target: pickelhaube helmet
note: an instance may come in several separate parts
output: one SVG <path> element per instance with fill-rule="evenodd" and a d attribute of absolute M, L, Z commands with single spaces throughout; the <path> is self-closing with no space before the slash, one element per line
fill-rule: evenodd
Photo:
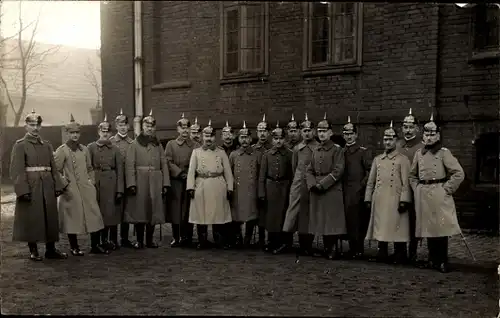
<path fill-rule="evenodd" d="M 180 127 L 185 128 L 189 128 L 191 126 L 190 121 L 186 118 L 185 117 L 183 112 L 181 116 L 181 117 L 177 122 L 177 126 Z"/>
<path fill-rule="evenodd" d="M 27 114 L 25 118 L 25 122 L 27 123 L 32 122 L 36 122 L 39 124 L 43 123 L 42 122 L 42 117 L 38 113 L 37 114 L 33 108 L 31 112 L 32 113 Z"/>
<path fill-rule="evenodd" d="M 282 128 L 279 127 L 279 121 L 277 121 L 276 127 L 273 129 L 272 134 L 273 137 L 282 137 L 284 136 L 284 132 Z"/>
<path fill-rule="evenodd" d="M 313 122 L 309 121 L 307 113 L 305 113 L 305 118 L 303 122 L 301 123 L 301 127 L 302 129 L 307 128 L 312 129 L 314 126 Z"/>
<path fill-rule="evenodd" d="M 418 123 L 417 122 L 416 119 L 412 114 L 412 110 L 410 107 L 408 115 L 404 118 L 403 123 L 414 124 Z"/>
<path fill-rule="evenodd" d="M 115 123 L 123 123 L 128 124 L 128 120 L 127 116 L 123 114 L 123 110 L 121 109 L 120 108 L 120 112 L 119 114 L 115 119 Z"/>
<path fill-rule="evenodd" d="M 357 131 L 357 130 L 356 126 L 352 123 L 351 124 L 351 120 L 350 116 L 348 116 L 348 120 L 346 124 L 343 127 L 343 133 L 356 133 Z"/>
<path fill-rule="evenodd" d="M 397 137 L 397 134 L 394 128 L 393 127 L 393 121 L 391 120 L 389 128 L 384 131 L 384 137 L 389 137 L 393 138 Z"/>
<path fill-rule="evenodd" d="M 227 120 L 226 123 L 225 127 L 223 127 L 222 132 L 226 132 L 231 133 L 233 132 L 233 130 L 231 126 L 230 127 Z"/>
<path fill-rule="evenodd" d="M 197 117 L 196 117 L 194 122 L 191 126 L 190 129 L 191 127 L 191 132 L 199 133 L 202 130 L 200 125 L 198 123 Z"/>
<path fill-rule="evenodd" d="M 259 122 L 257 126 L 257 130 L 269 130 L 268 123 L 267 123 L 265 114 L 264 114 L 261 122 Z"/>
<path fill-rule="evenodd" d="M 326 112 L 325 112 L 323 120 L 320 121 L 317 126 L 318 129 L 331 129 L 331 125 L 327 119 L 327 117 Z"/>
<path fill-rule="evenodd" d="M 247 122 L 243 121 L 243 125 L 242 129 L 239 130 L 239 136 L 250 136 L 251 134 L 250 130 L 246 127 L 246 123 Z"/>
<path fill-rule="evenodd" d="M 439 132 L 440 130 L 439 126 L 435 123 L 433 117 L 433 113 L 431 113 L 431 116 L 429 122 L 425 124 L 423 128 L 424 128 L 424 132 Z"/>
<path fill-rule="evenodd" d="M 72 114 L 70 114 L 70 122 L 67 124 L 66 124 L 65 128 L 67 132 L 72 132 L 74 131 L 79 132 L 80 130 L 80 124 L 77 123 L 74 118 Z"/>
<path fill-rule="evenodd" d="M 156 125 L 156 121 L 152 114 L 152 110 L 151 108 L 149 115 L 145 117 L 142 119 L 142 123 L 148 123 L 152 125 Z"/>
<path fill-rule="evenodd" d="M 209 134 L 210 136 L 214 136 L 216 132 L 214 128 L 211 125 L 211 121 L 210 118 L 208 124 L 203 130 L 203 134 Z"/>
<path fill-rule="evenodd" d="M 298 123 L 295 121 L 294 116 L 292 113 L 291 120 L 288 122 L 287 127 L 289 129 L 297 129 L 298 127 Z"/>
<path fill-rule="evenodd" d="M 107 116 L 105 113 L 104 119 L 99 125 L 98 127 L 99 131 L 104 132 L 109 132 L 111 129 L 111 125 L 107 120 Z"/>

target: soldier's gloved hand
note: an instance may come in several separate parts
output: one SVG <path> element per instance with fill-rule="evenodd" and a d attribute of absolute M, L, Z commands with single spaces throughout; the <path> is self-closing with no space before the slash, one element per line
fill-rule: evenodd
<path fill-rule="evenodd" d="M 400 202 L 399 204 L 398 211 L 399 213 L 403 213 L 407 211 L 408 211 L 409 207 L 409 203 L 407 202 Z"/>
<path fill-rule="evenodd" d="M 180 173 L 179 177 L 183 180 L 185 180 L 187 177 L 187 173 L 183 171 L 183 172 Z"/>
<path fill-rule="evenodd" d="M 227 193 L 227 199 L 230 203 L 232 201 L 233 197 L 233 191 L 228 190 Z"/>
<path fill-rule="evenodd" d="M 168 188 L 169 188 L 168 186 L 164 186 L 162 189 L 162 196 L 164 197 L 166 196 L 168 192 Z"/>
<path fill-rule="evenodd" d="M 193 199 L 194 199 L 195 195 L 195 190 L 191 189 L 189 190 L 187 190 L 187 192 L 188 198 Z"/>
<path fill-rule="evenodd" d="M 363 202 L 365 203 L 365 209 L 369 212 L 371 212 L 371 203 L 372 202 L 368 201 Z"/>
<path fill-rule="evenodd" d="M 19 200 L 25 202 L 31 202 L 32 199 L 31 194 L 32 193 L 28 193 L 23 195 L 22 195 L 18 197 Z"/>
<path fill-rule="evenodd" d="M 119 192 L 118 191 L 115 195 L 115 203 L 119 204 L 120 203 L 121 203 L 123 197 L 123 193 Z"/>
<path fill-rule="evenodd" d="M 132 186 L 127 188 L 128 195 L 133 196 L 135 196 L 137 193 L 136 186 Z"/>
<path fill-rule="evenodd" d="M 58 197 L 61 195 L 62 195 L 63 191 L 55 191 L 55 196 Z"/>

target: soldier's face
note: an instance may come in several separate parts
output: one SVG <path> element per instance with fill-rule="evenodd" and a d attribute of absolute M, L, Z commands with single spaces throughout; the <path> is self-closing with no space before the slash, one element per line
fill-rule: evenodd
<path fill-rule="evenodd" d="M 290 139 L 290 140 L 295 142 L 299 140 L 300 138 L 300 131 L 296 128 L 289 128 L 288 131 L 288 135 Z"/>
<path fill-rule="evenodd" d="M 308 141 L 312 140 L 314 137 L 314 130 L 313 130 L 310 128 L 303 128 L 301 131 L 301 133 L 303 140 Z"/>
<path fill-rule="evenodd" d="M 222 138 L 224 142 L 229 144 L 230 143 L 234 140 L 234 136 L 231 132 L 227 131 L 223 131 L 222 134 Z"/>
<path fill-rule="evenodd" d="M 412 123 L 403 123 L 402 130 L 405 139 L 410 139 L 416 136 L 418 132 L 418 126 Z"/>
<path fill-rule="evenodd" d="M 356 142 L 358 136 L 357 133 L 353 132 L 344 132 L 343 135 L 343 137 L 347 144 L 352 144 L 352 143 Z"/>
<path fill-rule="evenodd" d="M 111 136 L 111 132 L 109 131 L 99 131 L 98 133 L 101 140 L 106 140 L 110 138 Z"/>
<path fill-rule="evenodd" d="M 36 121 L 29 121 L 31 122 L 27 122 L 25 126 L 27 132 L 34 136 L 38 136 L 41 128 L 41 124 Z"/>
<path fill-rule="evenodd" d="M 142 124 L 144 125 L 142 126 L 144 135 L 148 136 L 152 136 L 154 134 L 155 130 L 155 125 L 146 122 Z"/>
<path fill-rule="evenodd" d="M 423 137 L 423 141 L 425 145 L 432 145 L 439 141 L 440 139 L 440 133 L 438 132 L 424 132 Z"/>
<path fill-rule="evenodd" d="M 332 134 L 332 133 L 331 129 L 327 129 L 322 128 L 318 129 L 317 128 L 318 138 L 321 142 L 323 142 L 329 140 Z"/>
<path fill-rule="evenodd" d="M 210 146 L 215 142 L 215 136 L 214 136 L 210 134 L 203 133 L 203 141 L 205 145 Z"/>
<path fill-rule="evenodd" d="M 190 138 L 195 141 L 198 142 L 202 141 L 201 140 L 201 133 L 197 131 L 191 131 L 190 134 Z"/>
<path fill-rule="evenodd" d="M 251 136 L 247 135 L 248 136 L 239 136 L 238 138 L 239 144 L 240 142 L 241 147 L 246 148 L 250 145 L 252 139 Z"/>
<path fill-rule="evenodd" d="M 384 146 L 385 150 L 391 150 L 395 148 L 396 147 L 396 143 L 397 139 L 396 137 L 384 136 L 383 139 Z"/>
<path fill-rule="evenodd" d="M 272 141 L 274 147 L 280 148 L 284 146 L 285 139 L 283 135 L 274 135 Z"/>
<path fill-rule="evenodd" d="M 177 129 L 178 132 L 180 137 L 184 139 L 187 139 L 189 136 L 190 128 L 188 126 L 182 125 L 184 126 L 178 126 Z"/>
<path fill-rule="evenodd" d="M 70 131 L 69 134 L 69 139 L 76 142 L 77 141 L 80 139 L 80 131 Z"/>
<path fill-rule="evenodd" d="M 119 122 L 121 123 L 116 123 L 116 128 L 119 134 L 123 135 L 127 134 L 129 129 L 129 125 L 127 123 Z"/>
<path fill-rule="evenodd" d="M 267 130 L 263 129 L 258 129 L 257 132 L 257 136 L 260 141 L 263 142 L 267 140 L 269 136 L 269 132 Z"/>

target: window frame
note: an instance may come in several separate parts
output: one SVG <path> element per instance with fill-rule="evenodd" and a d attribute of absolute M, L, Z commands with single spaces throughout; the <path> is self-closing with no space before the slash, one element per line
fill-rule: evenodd
<path fill-rule="evenodd" d="M 486 4 L 478 4 L 470 9 L 469 24 L 469 47 L 470 45 L 469 61 L 474 61 L 492 59 L 498 59 L 500 56 L 500 9 L 499 7 Z M 495 48 L 490 48 L 478 49 L 475 47 L 476 37 L 476 30 L 478 22 L 476 18 L 478 13 L 476 11 L 480 9 L 490 9 L 497 10 L 498 17 L 498 27 L 499 45 Z"/>
<path fill-rule="evenodd" d="M 352 61 L 346 61 L 338 63 L 334 62 L 335 43 L 334 39 L 335 33 L 335 13 L 334 6 L 330 6 L 328 15 L 330 20 L 329 29 L 329 44 L 328 61 L 324 63 L 312 64 L 312 58 L 313 54 L 311 41 L 312 35 L 312 6 L 316 2 L 308 2 L 303 4 L 304 11 L 303 38 L 303 70 L 304 76 L 325 75 L 337 73 L 352 72 L 360 72 L 362 64 L 363 42 L 363 18 L 364 7 L 363 3 L 355 3 L 355 13 L 356 21 L 355 25 L 356 29 L 355 34 L 355 53 Z M 330 5 L 338 3 L 336 2 L 329 2 Z"/>
<path fill-rule="evenodd" d="M 486 180 L 481 177 L 482 167 L 486 166 L 485 161 L 488 156 L 490 150 L 492 155 L 496 157 L 496 166 L 498 170 L 498 162 L 500 161 L 500 157 L 497 157 L 499 152 L 492 151 L 491 152 L 491 147 L 487 146 L 491 144 L 487 141 L 494 140 L 497 144 L 492 147 L 498 147 L 499 137 L 500 139 L 500 133 L 496 132 L 487 132 L 482 134 L 481 134 L 477 140 L 475 140 L 476 152 L 475 182 L 476 185 L 498 185 L 500 178 L 498 171 L 493 178 L 495 180 Z"/>
<path fill-rule="evenodd" d="M 227 65 L 226 51 L 227 45 L 227 24 L 226 13 L 237 7 L 240 19 L 238 27 L 240 32 L 244 28 L 244 24 L 248 19 L 241 20 L 242 7 L 248 4 L 255 5 L 255 1 L 234 1 L 230 4 L 225 1 L 219 1 L 220 13 L 220 80 L 221 84 L 267 80 L 269 73 L 269 2 L 259 1 L 262 6 L 263 12 L 261 23 L 262 25 L 262 40 L 260 69 L 241 71 L 242 65 L 246 63 L 245 56 L 242 52 L 242 43 L 248 43 L 248 38 L 246 42 L 241 33 L 238 34 L 238 71 L 233 73 L 226 73 Z"/>

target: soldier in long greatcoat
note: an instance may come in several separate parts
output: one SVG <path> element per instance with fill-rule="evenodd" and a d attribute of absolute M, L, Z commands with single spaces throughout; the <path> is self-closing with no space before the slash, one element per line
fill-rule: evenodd
<path fill-rule="evenodd" d="M 389 261 L 388 254 L 388 243 L 393 241 L 395 253 L 394 258 L 390 260 L 399 263 L 404 263 L 407 257 L 406 244 L 410 239 L 408 210 L 411 203 L 411 196 L 408 175 L 409 177 L 410 163 L 407 157 L 400 153 L 396 148 L 397 134 L 393 128 L 392 120 L 390 127 L 384 131 L 384 136 L 383 138 L 385 149 L 384 153 L 375 157 L 373 161 L 367 183 L 364 200 L 371 213 L 366 239 L 378 241 L 378 247 L 377 260 L 383 262 Z"/>
<path fill-rule="evenodd" d="M 411 164 L 414 158 L 416 151 L 424 147 L 424 145 L 421 139 L 417 137 L 419 129 L 416 118 L 412 115 L 412 111 L 410 107 L 408 115 L 404 118 L 402 126 L 403 137 L 404 139 L 398 145 L 398 150 L 409 159 Z M 410 205 L 408 210 L 410 225 L 410 241 L 408 249 L 409 261 L 415 265 L 417 261 L 417 256 L 418 240 L 415 236 L 416 214 L 414 204 Z M 413 200 L 413 190 L 412 192 L 412 202 Z"/>
<path fill-rule="evenodd" d="M 96 254 L 107 254 L 110 252 L 100 243 L 100 232 L 104 227 L 103 219 L 97 202 L 94 170 L 92 166 L 90 153 L 87 147 L 79 143 L 80 133 L 80 126 L 71 115 L 70 123 L 66 125 L 65 129 L 69 137 L 67 141 L 56 150 L 54 156 L 56 168 L 63 176 L 69 184 L 67 190 L 59 197 L 59 213 L 60 227 L 61 233 L 67 233 L 72 255 L 77 256 L 83 256 L 84 254 L 80 249 L 76 235 L 90 233 L 91 243 L 91 253 Z"/>
<path fill-rule="evenodd" d="M 201 136 L 202 132 L 202 128 L 201 127 L 198 123 L 197 117 L 196 116 L 194 123 L 191 125 L 190 130 L 190 139 L 195 142 L 196 146 L 195 148 L 200 147 L 203 141 L 202 140 Z"/>
<path fill-rule="evenodd" d="M 221 224 L 227 224 L 232 221 L 231 216 L 230 203 L 233 193 L 233 177 L 227 155 L 215 142 L 215 130 L 209 121 L 208 126 L 203 129 L 203 146 L 192 151 L 187 178 L 187 192 L 191 200 L 189 216 L 189 222 L 197 225 L 197 232 L 199 241 L 198 248 L 203 249 L 209 247 L 208 238 L 208 225 Z M 228 238 L 223 236 L 224 247 L 227 247 Z"/>
<path fill-rule="evenodd" d="M 296 145 L 300 143 L 301 139 L 301 131 L 299 130 L 299 126 L 297 122 L 294 118 L 294 116 L 292 113 L 291 120 L 288 122 L 287 127 L 287 140 L 284 145 L 292 151 Z"/>
<path fill-rule="evenodd" d="M 410 182 L 414 191 L 416 212 L 416 238 L 427 238 L 428 242 L 429 262 L 428 266 L 444 273 L 449 271 L 448 264 L 448 236 L 460 234 L 461 230 L 458 222 L 453 195 L 465 178 L 465 174 L 458 160 L 454 157 L 449 149 L 442 147 L 440 140 L 440 129 L 432 119 L 424 127 L 423 139 L 425 144 L 424 148 L 417 150 L 412 165 L 410 175 Z"/>
<path fill-rule="evenodd" d="M 261 157 L 250 145 L 252 139 L 250 130 L 246 127 L 246 123 L 243 121 L 243 127 L 239 132 L 239 141 L 240 147 L 229 155 L 229 160 L 234 179 L 234 192 L 233 199 L 231 203 L 233 241 L 237 247 L 243 245 L 249 248 L 253 232 L 252 221 L 256 220 L 258 216 L 258 198 L 257 194 L 258 188 L 258 181 Z M 242 237 L 241 226 L 244 222 L 246 228 L 244 240 Z"/>
<path fill-rule="evenodd" d="M 158 246 L 153 240 L 154 230 L 156 225 L 165 223 L 165 211 L 164 200 L 171 185 L 170 183 L 169 170 L 163 148 L 155 135 L 156 127 L 156 121 L 151 113 L 142 119 L 142 131 L 128 148 L 126 156 L 126 181 L 128 196 L 128 200 L 125 211 L 125 222 L 135 224 L 137 241 L 139 247 L 157 248 Z M 144 245 L 144 230 L 146 230 L 146 245 Z"/>
<path fill-rule="evenodd" d="M 259 177 L 258 194 L 259 200 L 265 202 L 266 210 L 264 221 L 265 228 L 268 233 L 268 243 L 264 250 L 270 252 L 277 254 L 277 250 L 288 236 L 282 234 L 283 223 L 288 205 L 290 186 L 293 179 L 292 157 L 293 153 L 284 145 L 285 139 L 285 133 L 278 123 L 276 127 L 272 132 L 272 138 L 273 147 L 262 155 Z"/>
<path fill-rule="evenodd" d="M 306 255 L 312 255 L 312 244 L 314 240 L 314 235 L 309 234 L 309 192 L 306 181 L 306 168 L 310 163 L 314 149 L 318 146 L 318 142 L 313 138 L 315 137 L 314 124 L 308 118 L 306 113 L 305 119 L 301 124 L 301 129 L 302 141 L 293 148 L 292 169 L 294 173 L 294 178 L 290 190 L 289 205 L 287 210 L 283 227 L 283 231 L 287 237 L 286 242 L 276 251 L 277 253 L 286 252 L 290 250 L 293 244 L 293 233 L 298 230 L 299 234 L 299 246 L 300 244 L 299 254 Z"/>
<path fill-rule="evenodd" d="M 306 178 L 307 186 L 310 191 L 310 201 L 309 234 L 317 236 L 323 236 L 324 248 L 324 256 L 328 259 L 336 259 L 340 257 L 339 242 L 340 237 L 346 234 L 346 224 L 343 201 L 342 181 L 341 180 L 344 174 L 345 164 L 344 150 L 330 139 L 333 133 L 325 114 L 324 119 L 317 124 L 317 132 L 320 143 L 313 151 L 311 161 L 306 170 Z"/>
<path fill-rule="evenodd" d="M 252 145 L 253 149 L 261 156 L 262 156 L 264 152 L 272 148 L 272 144 L 269 140 L 269 127 L 264 114 L 261 122 L 258 123 L 257 128 L 257 133 L 258 141 Z M 265 216 L 266 212 L 266 205 L 259 202 L 259 208 L 258 206 L 259 214 L 258 218 L 255 222 L 255 225 L 258 225 L 258 241 L 257 246 L 264 248 L 266 241 Z M 255 226 L 251 229 L 253 230 Z"/>
<path fill-rule="evenodd" d="M 39 134 L 43 118 L 33 110 L 25 119 L 25 128 L 27 132 L 24 137 L 16 141 L 12 150 L 10 162 L 10 176 L 13 183 L 16 196 L 16 200 L 13 231 L 13 241 L 27 242 L 30 253 L 30 260 L 41 262 L 42 258 L 39 254 L 37 242 L 45 242 L 46 246 L 45 257 L 51 259 L 62 259 L 67 258 L 67 254 L 60 252 L 55 246 L 55 242 L 59 242 L 59 224 L 56 198 L 66 190 L 67 184 L 61 177 L 56 167 L 53 156 L 53 149 L 50 143 L 42 139 Z"/>
<path fill-rule="evenodd" d="M 177 122 L 178 137 L 168 142 L 165 149 L 165 155 L 168 163 L 170 174 L 171 189 L 167 198 L 167 222 L 172 224 L 173 239 L 170 245 L 171 247 L 190 246 L 192 242 L 193 232 L 193 226 L 189 221 L 189 213 L 190 199 L 187 195 L 186 188 L 186 183 L 190 160 L 192 152 L 195 147 L 195 143 L 189 136 L 191 124 L 189 120 L 183 116 Z"/>
<path fill-rule="evenodd" d="M 115 119 L 115 127 L 117 131 L 116 135 L 112 136 L 110 140 L 119 150 L 123 161 L 122 170 L 123 175 L 125 176 L 125 159 L 127 150 L 130 145 L 134 140 L 128 136 L 129 127 L 128 118 L 124 115 L 121 109 L 119 115 Z M 137 242 L 131 242 L 129 239 L 129 231 L 130 227 L 129 224 L 124 221 L 125 206 L 126 204 L 127 196 L 124 196 L 120 202 L 115 205 L 118 213 L 121 217 L 120 236 L 121 240 L 120 241 L 121 247 L 130 248 L 139 248 Z M 126 185 L 124 177 L 123 182 L 124 189 Z"/>
<path fill-rule="evenodd" d="M 345 151 L 345 168 L 343 181 L 344 206 L 346 217 L 347 233 L 349 241 L 349 257 L 358 259 L 363 257 L 364 249 L 364 241 L 370 217 L 370 211 L 365 209 L 364 200 L 365 189 L 372 162 L 372 157 L 371 153 L 367 148 L 360 145 L 357 141 L 358 137 L 357 128 L 350 120 L 348 116 L 348 123 L 343 126 L 343 136 L 346 142 Z"/>
<path fill-rule="evenodd" d="M 124 191 L 124 162 L 119 150 L 109 139 L 111 135 L 111 125 L 107 120 L 107 116 L 105 116 L 104 121 L 98 125 L 98 129 L 99 139 L 89 144 L 88 147 L 95 176 L 95 183 L 97 191 L 97 199 L 105 227 L 101 231 L 101 242 L 102 246 L 109 250 L 115 250 L 119 248 L 118 239 L 118 226 L 121 222 L 122 218 L 122 212 L 115 206 L 121 203 Z"/>

